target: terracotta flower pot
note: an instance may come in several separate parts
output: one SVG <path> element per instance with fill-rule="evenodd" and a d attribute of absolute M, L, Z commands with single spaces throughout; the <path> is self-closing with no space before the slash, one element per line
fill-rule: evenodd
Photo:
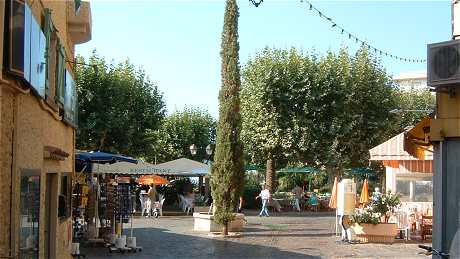
<path fill-rule="evenodd" d="M 355 223 L 351 228 L 352 228 L 356 235 L 359 240 L 364 243 L 388 243 L 392 244 L 394 241 L 397 234 L 397 223 L 380 223 L 375 225 L 371 224 L 359 224 Z"/>

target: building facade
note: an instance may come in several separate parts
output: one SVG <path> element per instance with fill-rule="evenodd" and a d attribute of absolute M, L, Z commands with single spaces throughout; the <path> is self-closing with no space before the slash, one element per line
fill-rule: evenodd
<path fill-rule="evenodd" d="M 394 77 L 394 80 L 401 90 L 409 91 L 410 90 L 429 90 L 429 86 L 427 84 L 427 76 L 426 72 L 405 72 L 405 73 L 398 74 L 400 75 Z"/>
<path fill-rule="evenodd" d="M 89 41 L 91 37 L 91 13 L 89 3 L 76 0 L 1 0 L 0 5 L 0 54 L 4 60 L 0 64 L 0 160 L 0 200 L 2 205 L 0 213 L 0 258 L 71 258 L 72 228 L 71 210 L 72 178 L 74 167 L 75 133 L 77 122 L 77 100 L 74 69 L 74 45 Z"/>

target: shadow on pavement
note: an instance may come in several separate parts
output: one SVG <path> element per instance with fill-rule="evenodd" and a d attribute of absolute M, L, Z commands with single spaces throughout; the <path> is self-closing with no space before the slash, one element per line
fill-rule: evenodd
<path fill-rule="evenodd" d="M 244 244 L 237 242 L 237 238 L 230 238 L 225 240 L 222 238 L 209 238 L 191 235 L 172 233 L 166 229 L 158 228 L 136 228 L 133 235 L 137 237 L 137 245 L 143 247 L 143 251 L 137 253 L 113 254 L 109 253 L 107 248 L 101 247 L 90 248 L 85 246 L 81 248 L 82 253 L 86 254 L 87 258 L 134 258 L 138 259 L 145 258 L 321 258 L 303 253 L 297 253 L 285 251 L 272 247 L 258 245 Z M 124 234 L 128 234 L 127 230 Z"/>
<path fill-rule="evenodd" d="M 285 234 L 281 233 L 284 231 L 277 231 L 275 233 L 259 234 L 256 233 L 254 234 L 249 233 L 243 235 L 245 236 L 248 237 L 273 237 L 334 237 L 335 235 L 335 233 L 301 233 L 303 234 L 291 233 Z"/>
<path fill-rule="evenodd" d="M 335 215 L 335 211 L 327 211 L 315 212 L 305 211 L 301 212 L 289 211 L 274 212 L 270 211 L 269 213 L 270 217 L 324 217 L 329 216 L 334 217 Z M 258 210 L 244 210 L 243 213 L 247 216 L 258 216 L 259 212 Z"/>

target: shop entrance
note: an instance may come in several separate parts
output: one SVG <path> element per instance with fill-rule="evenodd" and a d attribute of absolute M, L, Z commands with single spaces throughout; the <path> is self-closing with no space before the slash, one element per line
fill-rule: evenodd
<path fill-rule="evenodd" d="M 49 258 L 52 259 L 56 258 L 56 238 L 57 214 L 58 210 L 57 206 L 58 194 L 58 173 L 48 173 L 46 179 L 46 187 L 45 194 L 46 192 L 45 203 L 45 258 Z"/>

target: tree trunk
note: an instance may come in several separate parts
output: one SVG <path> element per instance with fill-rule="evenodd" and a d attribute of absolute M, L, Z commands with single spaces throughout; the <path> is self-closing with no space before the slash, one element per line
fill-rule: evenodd
<path fill-rule="evenodd" d="M 224 224 L 223 227 L 223 231 L 222 232 L 223 236 L 228 236 L 228 222 Z"/>
<path fill-rule="evenodd" d="M 266 186 L 270 193 L 273 193 L 276 187 L 276 178 L 275 165 L 274 159 L 270 156 L 266 163 Z"/>

